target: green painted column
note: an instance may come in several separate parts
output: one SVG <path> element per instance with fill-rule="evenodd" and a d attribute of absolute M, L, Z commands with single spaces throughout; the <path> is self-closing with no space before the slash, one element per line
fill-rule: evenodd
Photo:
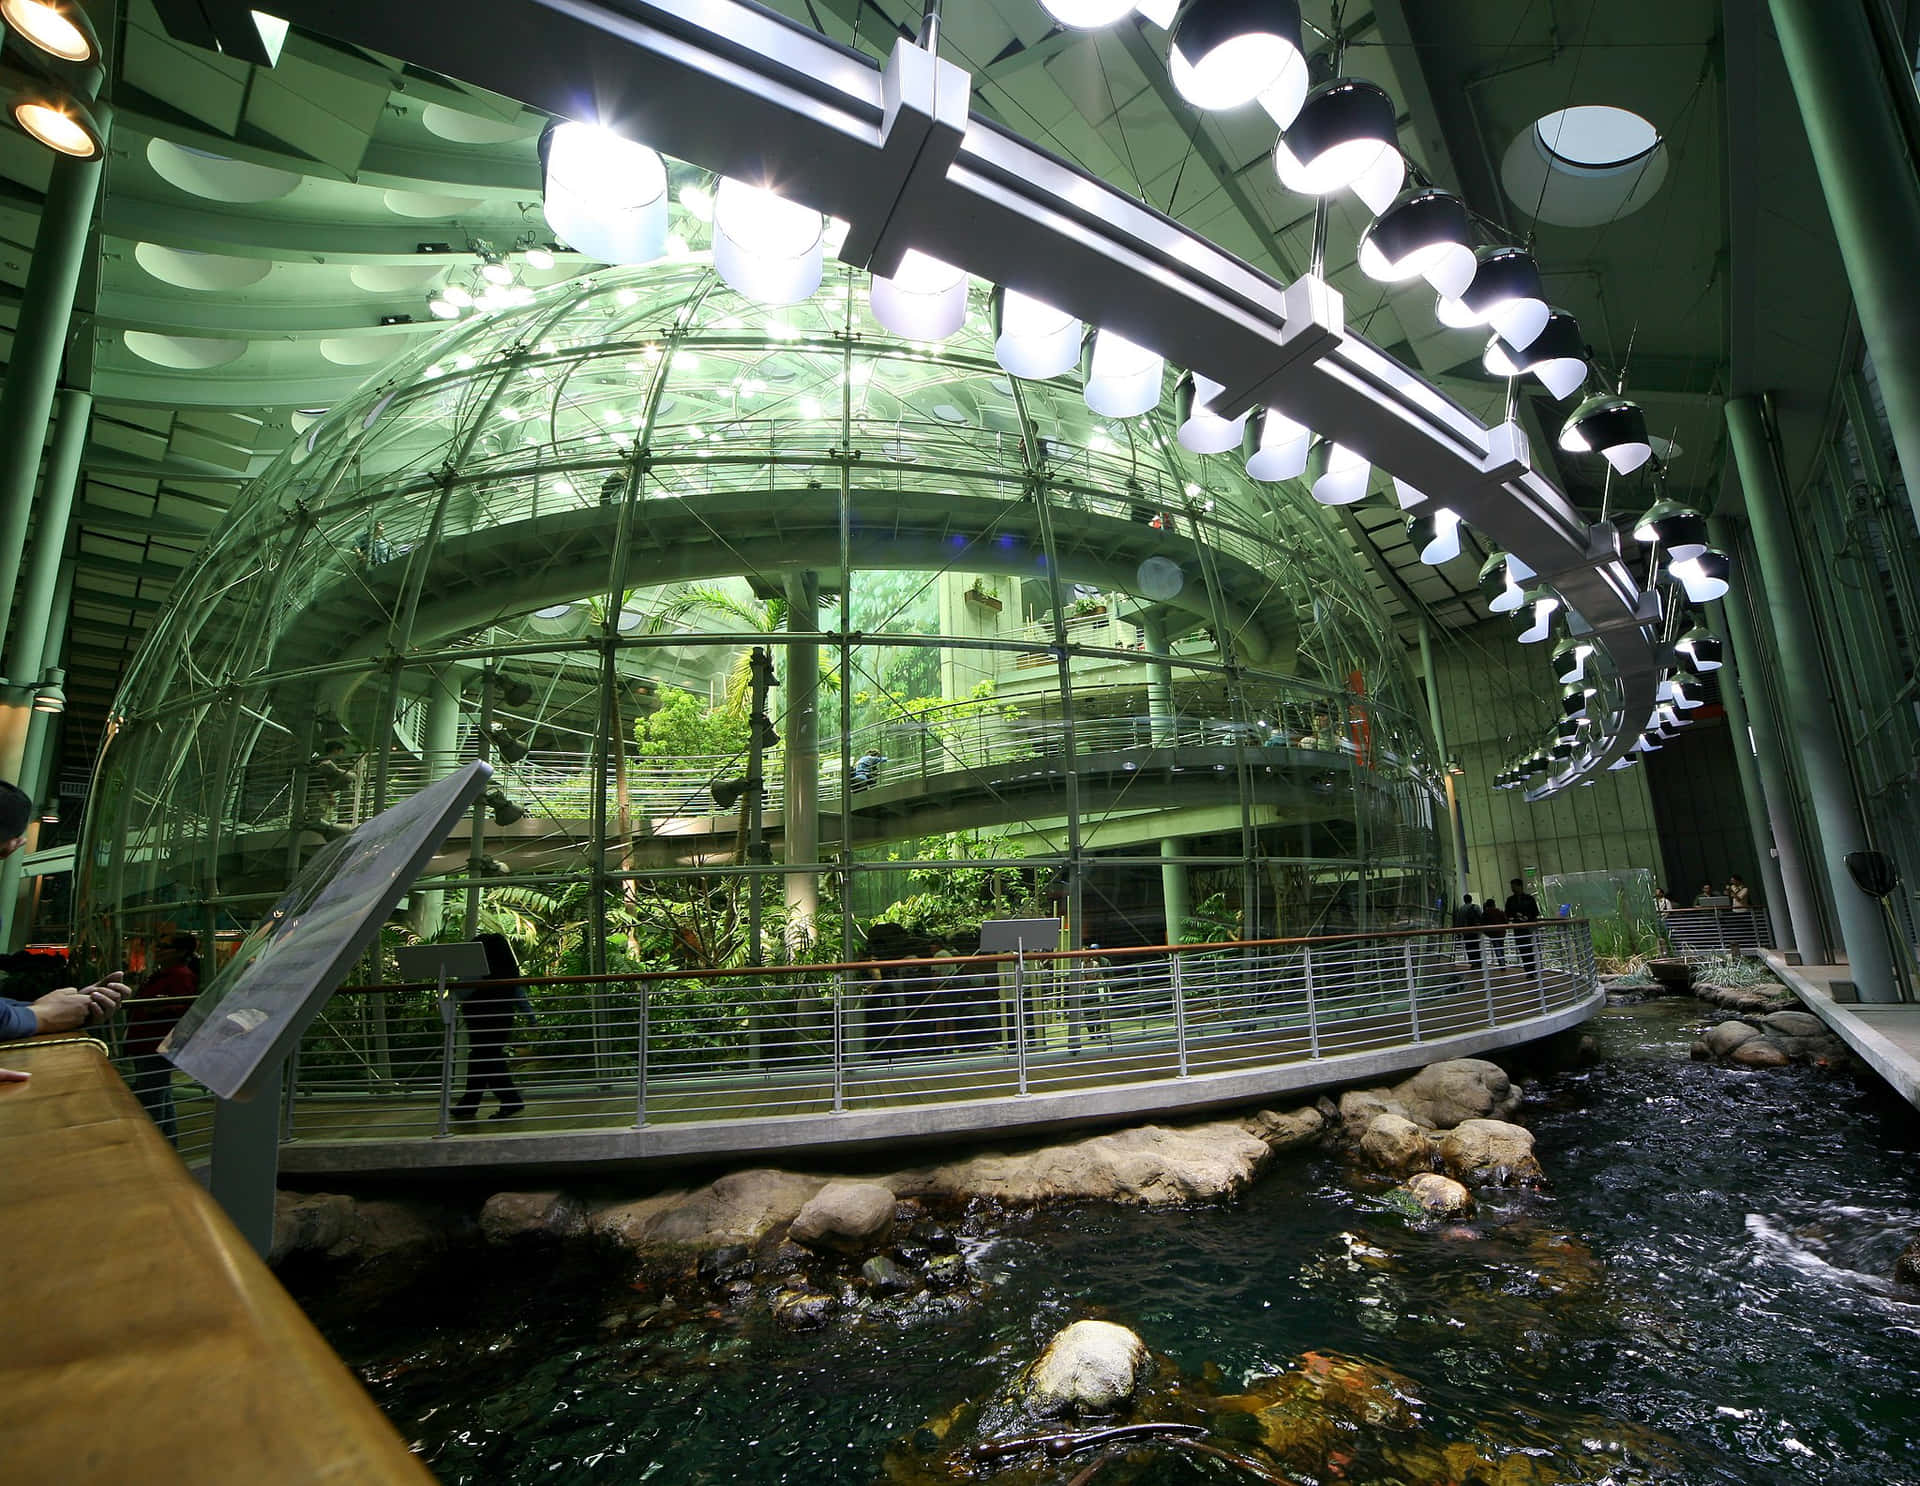
<path fill-rule="evenodd" d="M 452 772 L 460 764 L 458 744 L 462 671 L 456 666 L 450 665 L 436 669 L 431 676 L 421 736 L 421 749 L 427 782 L 435 781 Z M 442 929 L 446 892 L 440 889 L 414 890 L 410 895 L 409 915 L 414 932 L 424 939 L 431 939 Z"/>
<path fill-rule="evenodd" d="M 1895 444 L 1905 470 L 1920 470 L 1920 298 L 1913 293 L 1913 264 L 1920 259 L 1920 192 L 1864 4 L 1859 0 L 1769 0 L 1769 7 L 1856 305 L 1861 329 L 1879 376 Z M 1908 496 L 1920 520 L 1920 481 L 1908 481 Z"/>
<path fill-rule="evenodd" d="M 819 759 L 818 754 L 819 632 L 819 584 L 817 572 L 803 571 L 786 575 L 787 631 L 796 638 L 787 651 L 787 679 L 784 711 L 783 794 L 784 857 L 788 864 L 817 862 L 819 851 Z M 788 872 L 782 877 L 786 907 L 785 950 L 789 963 L 810 959 L 818 936 L 819 878 L 815 871 Z"/>
<path fill-rule="evenodd" d="M 1418 634 L 1423 672 L 1423 682 L 1443 780 L 1445 803 L 1449 818 L 1449 841 L 1454 860 L 1453 899 L 1447 906 L 1442 922 L 1450 921 L 1451 912 L 1470 889 L 1464 821 L 1452 775 L 1447 772 L 1451 758 L 1443 722 L 1430 626 L 1424 618 L 1420 621 Z"/>
<path fill-rule="evenodd" d="M 42 452 L 102 170 L 101 160 L 80 161 L 63 155 L 54 161 L 33 247 L 0 402 L 0 623 L 11 613 Z M 102 131 L 107 129 L 107 109 L 96 110 Z"/>
<path fill-rule="evenodd" d="M 1779 863 L 1776 857 L 1772 830 L 1755 754 L 1756 747 L 1738 674 L 1732 674 L 1722 659 L 1720 693 L 1732 735 L 1731 742 L 1759 870 L 1762 892 L 1773 932 L 1771 943 L 1778 947 L 1793 947 L 1791 917 Z M 1721 635 L 1726 633 L 1724 606 L 1716 605 L 1722 612 L 1714 618 Z"/>
<path fill-rule="evenodd" d="M 47 646 L 66 545 L 69 519 L 90 420 L 92 397 L 85 389 L 61 388 L 57 396 L 57 419 L 40 491 L 31 553 L 19 599 L 19 611 L 8 634 L 5 677 L 13 686 L 0 700 L 0 779 L 21 779 L 33 689 L 49 666 L 58 665 L 58 647 Z"/>
<path fill-rule="evenodd" d="M 1773 443 L 1758 399 L 1747 397 L 1728 401 L 1726 411 L 1756 553 L 1771 602 L 1767 606 L 1778 643 L 1784 708 L 1792 717 L 1793 738 L 1800 751 L 1841 938 L 1859 1000 L 1890 1003 L 1900 997 L 1878 902 L 1856 889 L 1845 866 L 1845 856 L 1870 845 L 1859 810 L 1813 624 L 1812 610 L 1800 565 Z"/>
<path fill-rule="evenodd" d="M 29 710 L 25 729 L 24 748 L 17 775 L 11 776 L 35 800 L 36 816 L 29 826 L 30 848 L 38 845 L 41 828 L 38 818 L 50 799 L 55 760 L 53 747 L 54 714 Z M 24 890 L 24 851 L 0 862 L 0 947 L 10 951 L 24 944 L 31 927 L 27 910 L 28 896 Z M 50 605 L 52 621 L 44 636 L 40 673 L 57 664 L 63 652 L 76 565 L 70 557 L 60 564 L 57 584 Z"/>
<path fill-rule="evenodd" d="M 1171 748 L 1177 745 L 1178 725 L 1165 617 L 1156 611 L 1142 614 L 1141 626 L 1147 654 L 1149 723 L 1152 746 Z M 1191 891 L 1184 839 L 1164 836 L 1160 844 L 1163 903 L 1166 942 L 1177 942 L 1183 925 L 1191 913 Z"/>

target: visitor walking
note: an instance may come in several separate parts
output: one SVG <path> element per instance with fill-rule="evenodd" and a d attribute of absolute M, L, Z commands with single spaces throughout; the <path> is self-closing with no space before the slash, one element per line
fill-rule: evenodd
<path fill-rule="evenodd" d="M 877 782 L 883 759 L 881 751 L 877 746 L 871 746 L 853 763 L 851 775 L 851 789 L 856 792 L 867 789 Z"/>
<path fill-rule="evenodd" d="M 1502 967 L 1506 964 L 1507 914 L 1492 893 L 1484 894 L 1481 908 L 1483 929 L 1493 963 Z"/>
<path fill-rule="evenodd" d="M 1541 915 L 1538 903 L 1534 896 L 1526 891 L 1522 878 L 1510 879 L 1510 892 L 1504 906 L 1508 922 L 1515 926 L 1511 931 L 1517 957 L 1529 975 L 1537 972 L 1539 956 L 1538 930 L 1532 926 L 1540 920 Z"/>
<path fill-rule="evenodd" d="M 1455 927 L 1467 931 L 1455 937 L 1463 943 L 1467 954 L 1476 969 L 1481 967 L 1483 960 L 1480 926 L 1485 922 L 1482 907 L 1475 902 L 1471 893 L 1465 893 L 1454 912 L 1453 922 Z"/>
<path fill-rule="evenodd" d="M 354 778 L 351 766 L 347 763 L 347 746 L 344 740 L 336 738 L 327 741 L 308 764 L 305 799 L 305 820 L 302 829 L 316 832 L 331 841 L 344 834 L 346 829 L 335 822 L 339 797 L 352 788 Z"/>
<path fill-rule="evenodd" d="M 199 992 L 200 968 L 197 939 L 190 933 L 177 933 L 163 937 L 155 947 L 155 968 L 136 999 L 127 1002 L 123 1050 L 130 1062 L 129 1088 L 168 1142 L 177 1144 L 177 1124 L 172 1092 L 173 1065 L 158 1049 Z"/>
<path fill-rule="evenodd" d="M 453 1117 L 464 1121 L 475 1118 L 486 1092 L 494 1092 L 499 1105 L 490 1117 L 497 1120 L 516 1116 L 525 1108 L 525 1099 L 511 1077 L 506 1050 L 518 1014 L 533 1022 L 534 1012 L 513 949 L 503 934 L 485 931 L 474 937 L 485 949 L 489 971 L 488 980 L 458 991 L 461 1015 L 468 1032 L 467 1082 L 461 1098 L 452 1108 Z"/>

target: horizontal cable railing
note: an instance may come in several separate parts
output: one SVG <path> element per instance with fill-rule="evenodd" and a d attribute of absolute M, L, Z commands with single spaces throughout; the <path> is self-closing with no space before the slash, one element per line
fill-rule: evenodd
<path fill-rule="evenodd" d="M 547 977 L 475 987 L 446 1021 L 433 985 L 356 986 L 335 993 L 302 1041 L 286 1081 L 284 1136 L 298 1141 L 435 1138 L 475 1127 L 465 1115 L 486 1094 L 485 1116 L 505 1106 L 514 1118 L 491 1131 L 608 1131 L 687 1121 L 765 1120 L 1188 1081 L 1429 1043 L 1524 1024 L 1579 1005 L 1594 991 L 1594 961 L 1586 920 L 1558 919 L 1504 930 L 1427 930 L 1240 943 L 602 976 Z M 183 1152 L 192 1157 L 204 1140 L 205 1096 L 179 1082 Z M 536 1020 L 516 1019 L 513 997 L 527 990 Z"/>
<path fill-rule="evenodd" d="M 1673 909 L 1662 916 L 1661 922 L 1676 955 L 1690 959 L 1705 959 L 1773 944 L 1770 922 L 1766 909 L 1714 908 Z"/>

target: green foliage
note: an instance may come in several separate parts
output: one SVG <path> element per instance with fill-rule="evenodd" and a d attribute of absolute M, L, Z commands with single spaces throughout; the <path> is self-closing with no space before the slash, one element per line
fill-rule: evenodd
<path fill-rule="evenodd" d="M 1241 937 L 1237 911 L 1229 907 L 1225 892 L 1215 892 L 1194 906 L 1181 923 L 1178 943 L 1210 943 L 1236 940 Z"/>
<path fill-rule="evenodd" d="M 1602 974 L 1625 975 L 1639 971 L 1648 961 L 1668 953 L 1668 944 L 1657 917 L 1641 907 L 1624 888 L 1615 893 L 1615 911 L 1612 915 L 1591 917 L 1589 923 L 1597 968 Z"/>
<path fill-rule="evenodd" d="M 873 921 L 893 923 L 920 934 L 948 937 L 972 934 L 986 919 L 1025 916 L 1035 908 L 1036 891 L 1029 872 L 1005 867 L 943 865 L 978 858 L 1005 860 L 1018 854 L 1009 837 L 949 833 L 900 843 L 889 852 L 889 859 L 942 863 L 938 866 L 924 865 L 908 870 L 908 882 L 916 890 L 876 914 Z"/>
<path fill-rule="evenodd" d="M 1735 988 L 1778 987 L 1780 983 L 1763 961 L 1731 953 L 1724 953 L 1694 964 L 1693 975 L 1695 984 L 1707 984 Z"/>
<path fill-rule="evenodd" d="M 668 692 L 658 708 L 634 724 L 634 735 L 639 755 L 644 758 L 680 758 L 745 753 L 750 726 L 744 713 L 709 710 L 689 692 L 675 690 Z"/>

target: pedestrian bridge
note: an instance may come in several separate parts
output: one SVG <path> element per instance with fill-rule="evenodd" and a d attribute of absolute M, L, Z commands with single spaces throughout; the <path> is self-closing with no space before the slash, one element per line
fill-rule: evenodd
<path fill-rule="evenodd" d="M 1395 1078 L 1430 1062 L 1511 1047 L 1580 1023 L 1602 1004 L 1586 921 L 1567 918 L 1490 936 L 1480 931 L 1423 930 L 1255 942 L 617 976 L 546 978 L 529 981 L 540 1022 L 518 1035 L 509 1066 L 526 1103 L 520 1114 L 462 1122 L 453 1111 L 468 1070 L 460 1035 L 443 1033 L 432 986 L 366 986 L 339 991 L 305 1037 L 285 1085 L 281 1171 L 295 1175 L 500 1174 L 518 1168 L 580 1173 L 612 1167 L 846 1153 L 942 1141 L 1030 1138 L 1074 1126 L 1182 1117 L 1200 1111 L 1290 1099 L 1342 1084 Z M 205 1102 L 183 1098 L 183 1148 L 191 1160 L 205 1143 Z"/>

